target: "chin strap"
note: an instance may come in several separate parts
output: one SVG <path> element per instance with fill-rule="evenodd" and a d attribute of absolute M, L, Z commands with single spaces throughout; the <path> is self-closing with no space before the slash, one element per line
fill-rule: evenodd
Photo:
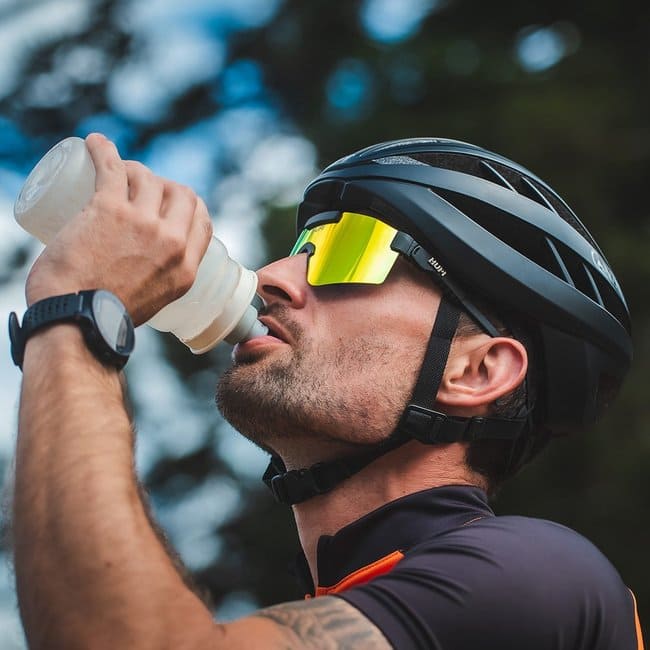
<path fill-rule="evenodd" d="M 386 442 L 370 446 L 366 452 L 325 462 L 320 462 L 308 468 L 287 471 L 282 459 L 277 456 L 273 456 L 263 476 L 263 481 L 272 492 L 277 501 L 289 505 L 293 505 L 307 500 L 315 496 L 329 492 L 344 480 L 355 474 L 381 456 L 407 442 L 407 438 L 403 439 L 391 436 Z"/>
<path fill-rule="evenodd" d="M 278 501 L 290 505 L 296 504 L 327 492 L 383 455 L 414 439 L 426 444 L 447 443 L 492 438 L 515 439 L 524 431 L 528 418 L 508 419 L 477 417 L 467 418 L 448 416 L 429 408 L 435 400 L 442 378 L 461 311 L 453 301 L 443 295 L 410 403 L 406 408 L 396 429 L 386 441 L 369 447 L 366 452 L 316 464 L 309 468 L 287 471 L 283 461 L 274 455 L 262 479 Z"/>

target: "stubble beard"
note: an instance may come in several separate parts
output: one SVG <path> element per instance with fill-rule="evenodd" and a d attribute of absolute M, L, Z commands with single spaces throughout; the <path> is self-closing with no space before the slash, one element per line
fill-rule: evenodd
<path fill-rule="evenodd" d="M 376 345 L 372 338 L 349 341 L 341 339 L 334 349 L 323 350 L 286 318 L 286 313 L 277 312 L 279 322 L 292 333 L 292 346 L 268 352 L 258 358 L 244 359 L 231 367 L 223 374 L 217 386 L 216 399 L 218 408 L 226 420 L 245 437 L 267 451 L 275 451 L 285 440 L 334 441 L 356 447 L 376 442 L 387 436 L 395 425 L 403 407 L 402 391 L 393 386 L 383 396 L 371 382 L 367 381 L 368 359 L 386 359 L 386 349 Z M 389 411 L 377 420 L 376 413 L 378 403 Z"/>
<path fill-rule="evenodd" d="M 270 452 L 273 439 L 298 435 L 310 425 L 310 419 L 305 405 L 313 403 L 315 388 L 312 383 L 300 379 L 301 355 L 295 353 L 279 359 L 269 359 L 265 358 L 240 362 L 234 365 L 223 374 L 217 386 L 216 398 L 217 406 L 222 415 L 236 430 L 259 446 Z"/>
<path fill-rule="evenodd" d="M 275 304 L 267 313 L 272 314 L 291 335 L 292 346 L 243 357 L 223 374 L 217 386 L 216 399 L 217 407 L 225 419 L 240 433 L 265 450 L 271 451 L 273 439 L 299 435 L 312 425 L 313 415 L 311 406 L 319 400 L 317 375 L 313 372 L 306 372 L 307 356 L 304 332 L 289 319 L 287 309 Z"/>

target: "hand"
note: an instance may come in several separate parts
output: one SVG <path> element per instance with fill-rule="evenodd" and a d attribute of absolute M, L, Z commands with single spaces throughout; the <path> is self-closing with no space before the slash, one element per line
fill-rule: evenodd
<path fill-rule="evenodd" d="M 141 163 L 121 159 L 113 143 L 100 134 L 92 134 L 85 140 L 96 169 L 96 190 L 92 199 L 79 214 L 72 218 L 49 244 L 33 265 L 27 280 L 26 295 L 28 305 L 46 297 L 96 288 L 108 289 L 121 299 L 136 325 L 145 322 L 167 304 L 184 294 L 191 286 L 212 234 L 212 225 L 205 203 L 189 188 L 156 176 Z"/>

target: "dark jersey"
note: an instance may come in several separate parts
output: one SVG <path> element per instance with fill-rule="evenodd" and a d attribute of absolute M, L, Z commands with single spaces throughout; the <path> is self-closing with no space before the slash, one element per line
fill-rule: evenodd
<path fill-rule="evenodd" d="M 476 650 L 480 648 L 540 650 L 638 650 L 642 645 L 633 596 L 609 561 L 586 539 L 566 527 L 548 521 L 516 516 L 494 516 L 481 489 L 463 486 L 448 486 L 416 493 L 387 504 L 331 536 L 321 537 L 318 547 L 318 573 L 321 583 L 315 594 L 335 594 L 356 607 L 381 630 L 392 645 L 401 650 L 411 649 Z"/>

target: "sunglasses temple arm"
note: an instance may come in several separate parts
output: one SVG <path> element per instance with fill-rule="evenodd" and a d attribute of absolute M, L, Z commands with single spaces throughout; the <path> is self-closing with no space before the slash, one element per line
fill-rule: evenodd
<path fill-rule="evenodd" d="M 485 315 L 475 306 L 458 285 L 447 277 L 447 273 L 443 266 L 411 237 L 405 233 L 399 231 L 391 244 L 391 248 L 407 257 L 420 269 L 433 275 L 436 281 L 446 294 L 454 298 L 483 331 L 492 337 L 498 337 L 502 334 Z"/>

